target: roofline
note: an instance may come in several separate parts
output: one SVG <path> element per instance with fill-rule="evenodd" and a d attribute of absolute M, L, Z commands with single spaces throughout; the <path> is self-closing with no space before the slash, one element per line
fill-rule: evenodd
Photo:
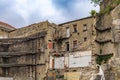
<path fill-rule="evenodd" d="M 42 22 L 38 22 L 27 25 L 19 28 L 17 28 L 17 30 L 29 27 L 33 26 L 37 24 L 40 24 L 48 22 L 49 23 L 48 21 L 40 21 Z"/>
<path fill-rule="evenodd" d="M 5 25 L 11 28 L 16 29 L 15 27 L 11 26 L 11 25 L 1 21 L 0 22 L 2 25 Z"/>
<path fill-rule="evenodd" d="M 94 16 L 91 16 L 83 18 L 70 21 L 63 23 L 57 25 L 60 26 L 66 24 L 77 21 L 86 19 L 90 18 L 94 18 Z"/>

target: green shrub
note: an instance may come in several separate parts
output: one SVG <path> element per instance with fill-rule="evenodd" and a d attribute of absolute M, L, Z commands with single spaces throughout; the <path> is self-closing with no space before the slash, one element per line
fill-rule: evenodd
<path fill-rule="evenodd" d="M 119 5 L 120 4 L 120 0 L 115 0 L 114 3 L 114 4 Z"/>
<path fill-rule="evenodd" d="M 114 55 L 112 54 L 108 54 L 110 55 L 98 55 L 96 59 L 96 63 L 100 65 L 101 65 L 101 64 L 103 61 L 106 62 Z"/>
<path fill-rule="evenodd" d="M 92 14 L 90 15 L 93 16 L 97 13 L 96 12 L 95 10 L 90 10 L 92 11 L 88 13 Z"/>

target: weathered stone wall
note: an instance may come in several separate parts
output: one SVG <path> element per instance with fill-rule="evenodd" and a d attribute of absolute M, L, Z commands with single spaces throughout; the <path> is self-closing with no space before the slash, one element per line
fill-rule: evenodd
<path fill-rule="evenodd" d="M 96 34 L 94 27 L 94 23 L 95 19 L 94 17 L 89 17 L 87 18 L 70 22 L 61 24 L 60 25 L 58 29 L 59 33 L 60 32 L 59 34 L 60 38 L 59 36 L 61 43 L 59 50 L 64 51 L 66 51 L 66 42 L 69 42 L 70 47 L 70 51 L 74 50 L 73 43 L 73 41 L 77 40 L 77 43 L 76 50 L 80 50 L 79 49 L 84 51 L 85 50 L 90 50 L 91 48 L 91 46 L 90 46 L 92 42 L 94 39 L 93 39 L 95 34 Z M 69 30 L 70 34 L 69 32 L 70 36 L 69 37 L 65 36 L 68 35 L 65 33 L 67 33 L 66 31 L 68 27 L 70 31 Z M 77 30 L 75 33 L 74 30 L 74 25 L 76 25 Z M 86 37 L 86 41 L 84 41 L 85 39 Z M 86 30 L 85 28 L 86 25 Z"/>
<path fill-rule="evenodd" d="M 33 34 L 44 31 L 48 30 L 47 29 L 49 24 L 50 23 L 46 21 L 46 22 L 37 23 L 30 25 L 26 27 L 20 28 L 16 30 L 9 33 L 9 37 L 13 37 L 11 38 L 18 37 L 25 37 L 30 35 Z"/>
<path fill-rule="evenodd" d="M 14 30 L 16 29 L 12 26 L 6 23 L 0 21 L 0 39 L 4 38 L 8 38 L 8 33 L 13 30 Z"/>
<path fill-rule="evenodd" d="M 2 29 L 0 29 L 0 38 L 7 38 L 8 36 L 8 32 Z"/>
<path fill-rule="evenodd" d="M 10 52 L 14 52 L 21 51 L 22 52 L 27 51 L 32 52 L 33 51 L 34 52 L 37 46 L 38 45 L 34 45 L 36 44 L 35 41 L 36 40 L 30 40 L 32 41 L 28 41 L 15 43 L 9 46 L 9 50 Z"/>
<path fill-rule="evenodd" d="M 120 73 L 119 68 L 120 70 L 120 62 L 119 64 L 120 57 L 119 59 L 120 55 L 120 45 L 119 47 L 120 41 L 120 32 L 119 34 L 120 28 L 120 4 L 118 5 L 114 4 L 116 3 L 111 3 L 117 0 L 103 0 L 103 3 L 101 5 L 101 10 L 105 10 L 108 5 L 109 7 L 109 5 L 113 7 L 111 8 L 113 9 L 109 10 L 109 12 L 99 15 L 99 17 L 97 19 L 97 25 L 96 27 L 102 30 L 104 29 L 104 30 L 103 32 L 97 31 L 97 35 L 98 34 L 96 38 L 96 39 L 103 40 L 104 40 L 105 43 L 99 43 L 99 46 L 98 46 L 101 50 L 99 50 L 101 52 L 101 51 L 102 49 L 102 52 L 103 53 L 98 53 L 98 54 L 107 55 L 113 53 L 112 59 L 111 57 L 108 62 L 102 62 L 102 67 L 104 71 L 106 80 L 120 80 Z M 106 42 L 105 42 L 105 39 L 109 39 L 112 41 Z M 111 29 L 107 30 L 105 30 L 105 28 L 108 28 L 111 27 Z M 103 37 L 103 36 L 105 37 L 100 39 L 98 38 Z"/>
<path fill-rule="evenodd" d="M 48 71 L 49 55 L 49 51 L 52 49 L 49 49 L 48 45 L 49 41 L 53 41 L 53 36 L 52 36 L 56 28 L 56 25 L 48 22 L 43 22 L 41 23 L 33 24 L 26 27 L 15 30 L 9 33 L 9 38 L 18 38 L 18 40 L 12 40 L 12 41 L 8 39 L 8 41 L 12 42 L 13 43 L 8 46 L 9 47 L 5 47 L 0 45 L 0 52 L 16 52 L 16 54 L 23 54 L 21 55 L 8 57 L 6 58 L 2 58 L 1 56 L 0 60 L 1 64 L 6 65 L 4 64 L 8 65 L 8 68 L 4 67 L 5 68 L 0 68 L 0 76 L 13 77 L 14 79 L 15 80 L 42 80 L 46 77 L 47 69 Z M 34 52 L 36 53 L 31 54 L 29 53 Z M 19 38 L 23 38 L 21 39 L 19 41 Z M 1 40 L 4 42 L 6 41 Z M 43 37 L 38 37 L 41 36 Z M 36 38 L 37 37 L 39 38 Z M 24 53 L 21 53 L 22 52 Z"/>
<path fill-rule="evenodd" d="M 51 56 L 55 57 L 56 56 L 58 57 L 68 55 L 70 55 L 66 53 L 72 52 L 70 53 L 74 55 L 75 55 L 74 52 L 81 51 L 85 51 L 89 50 L 92 51 L 92 56 L 91 54 L 92 60 L 91 58 L 90 66 L 88 67 L 79 67 L 69 68 L 61 69 L 49 70 L 48 72 L 48 76 L 50 80 L 53 80 L 53 78 L 61 80 L 63 80 L 62 76 L 61 78 L 57 78 L 56 76 L 60 76 L 64 75 L 64 79 L 66 75 L 64 74 L 71 74 L 71 76 L 75 76 L 72 74 L 79 72 L 77 73 L 81 73 L 78 76 L 80 80 L 89 80 L 92 76 L 95 72 L 96 74 L 97 68 L 94 54 L 96 54 L 98 49 L 97 46 L 99 44 L 95 44 L 96 31 L 94 25 L 95 27 L 95 23 L 96 19 L 93 17 L 87 17 L 89 18 L 84 18 L 82 19 L 69 22 L 64 23 L 59 25 L 59 26 L 56 33 L 53 37 L 55 41 L 54 40 L 55 44 L 55 48 L 53 54 Z M 73 41 L 74 41 L 77 40 L 77 45 L 74 49 L 73 45 Z M 69 42 L 69 51 L 66 50 L 66 42 Z M 77 30 L 75 33 L 74 29 L 74 25 L 78 25 L 76 26 Z M 69 36 L 67 36 L 67 29 L 69 29 Z M 49 76 L 49 74 L 52 74 L 53 72 L 54 74 Z M 87 38 L 85 42 L 84 38 Z M 69 76 L 66 78 L 69 79 Z M 86 25 L 86 29 L 85 27 Z"/>
<path fill-rule="evenodd" d="M 114 42 L 115 51 L 114 49 L 115 53 L 114 51 L 115 55 L 114 57 L 113 60 L 110 61 L 110 64 L 113 69 L 112 71 L 115 73 L 115 79 L 118 80 L 120 79 L 120 69 L 119 71 L 120 67 L 120 62 L 119 64 L 120 58 L 120 45 L 119 47 L 120 43 L 120 5 L 116 6 L 116 7 L 111 13 L 112 18 L 112 22 L 113 28 L 112 28 L 114 33 L 111 33 L 115 36 L 112 36 L 114 40 L 115 44 Z M 114 39 L 114 37 L 115 37 L 115 38 Z"/>

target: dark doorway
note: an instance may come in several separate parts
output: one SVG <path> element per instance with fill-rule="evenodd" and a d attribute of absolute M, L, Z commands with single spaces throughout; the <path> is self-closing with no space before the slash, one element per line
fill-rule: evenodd
<path fill-rule="evenodd" d="M 66 51 L 69 51 L 69 42 L 66 42 Z"/>

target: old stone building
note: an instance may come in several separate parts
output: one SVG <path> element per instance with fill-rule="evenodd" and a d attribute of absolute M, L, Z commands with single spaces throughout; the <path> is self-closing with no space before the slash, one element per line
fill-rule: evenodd
<path fill-rule="evenodd" d="M 66 78 L 67 80 L 72 78 L 74 77 L 70 77 L 71 74 L 76 75 L 76 80 L 80 78 L 82 79 L 86 79 L 90 77 L 90 73 L 92 70 L 94 63 L 94 59 L 93 54 L 95 54 L 95 50 L 93 50 L 95 37 L 96 32 L 94 28 L 94 24 L 95 18 L 93 17 L 88 17 L 68 22 L 57 25 L 54 24 L 47 21 L 33 24 L 26 27 L 21 28 L 17 29 L 13 29 L 13 31 L 11 31 L 7 32 L 7 38 L 4 38 L 0 39 L 0 76 L 3 77 L 8 78 L 11 80 L 43 80 L 47 79 L 49 80 L 62 79 Z M 68 59 L 72 60 L 73 58 L 73 62 L 71 62 L 70 64 Z M 86 69 L 87 70 L 91 71 L 88 73 L 86 73 Z M 68 76 L 64 75 L 68 73 Z M 89 77 L 85 78 L 85 76 L 89 76 Z M 80 77 L 79 73 L 81 73 Z M 3 35 L 2 32 L 1 35 Z M 57 68 L 57 73 L 56 71 Z"/>
<path fill-rule="evenodd" d="M 45 22 L 38 23 L 30 25 L 29 26 L 14 30 L 15 31 L 9 32 L 8 37 L 9 38 L 4 38 L 0 39 L 1 44 L 0 45 L 0 76 L 8 78 L 10 78 L 10 80 L 41 80 L 45 79 L 48 67 L 49 57 L 49 47 L 48 45 L 52 39 L 53 32 L 56 25 L 48 22 L 49 21 L 45 21 Z"/>
<path fill-rule="evenodd" d="M 32 24 L 28 26 L 22 28 L 16 29 L 13 27 L 5 23 L 1 22 L 0 23 L 0 75 L 0 79 L 17 80 L 101 80 L 102 77 L 103 79 L 104 80 L 119 80 L 120 78 L 120 57 L 120 7 L 119 0 L 104 0 L 101 4 L 101 9 L 100 13 L 95 16 L 97 17 L 88 17 L 72 21 L 67 22 L 57 25 L 53 23 L 49 23 L 48 21 Z"/>
<path fill-rule="evenodd" d="M 60 24 L 57 30 L 53 36 L 53 48 L 50 53 L 50 67 L 48 73 L 48 80 L 53 80 L 55 77 L 55 79 L 64 80 L 87 80 L 91 77 L 91 73 L 93 73 L 95 68 L 95 59 L 94 54 L 96 54 L 96 46 L 94 42 L 96 34 L 96 31 L 94 27 L 96 19 L 93 17 L 88 17 L 84 18 L 68 22 Z"/>

